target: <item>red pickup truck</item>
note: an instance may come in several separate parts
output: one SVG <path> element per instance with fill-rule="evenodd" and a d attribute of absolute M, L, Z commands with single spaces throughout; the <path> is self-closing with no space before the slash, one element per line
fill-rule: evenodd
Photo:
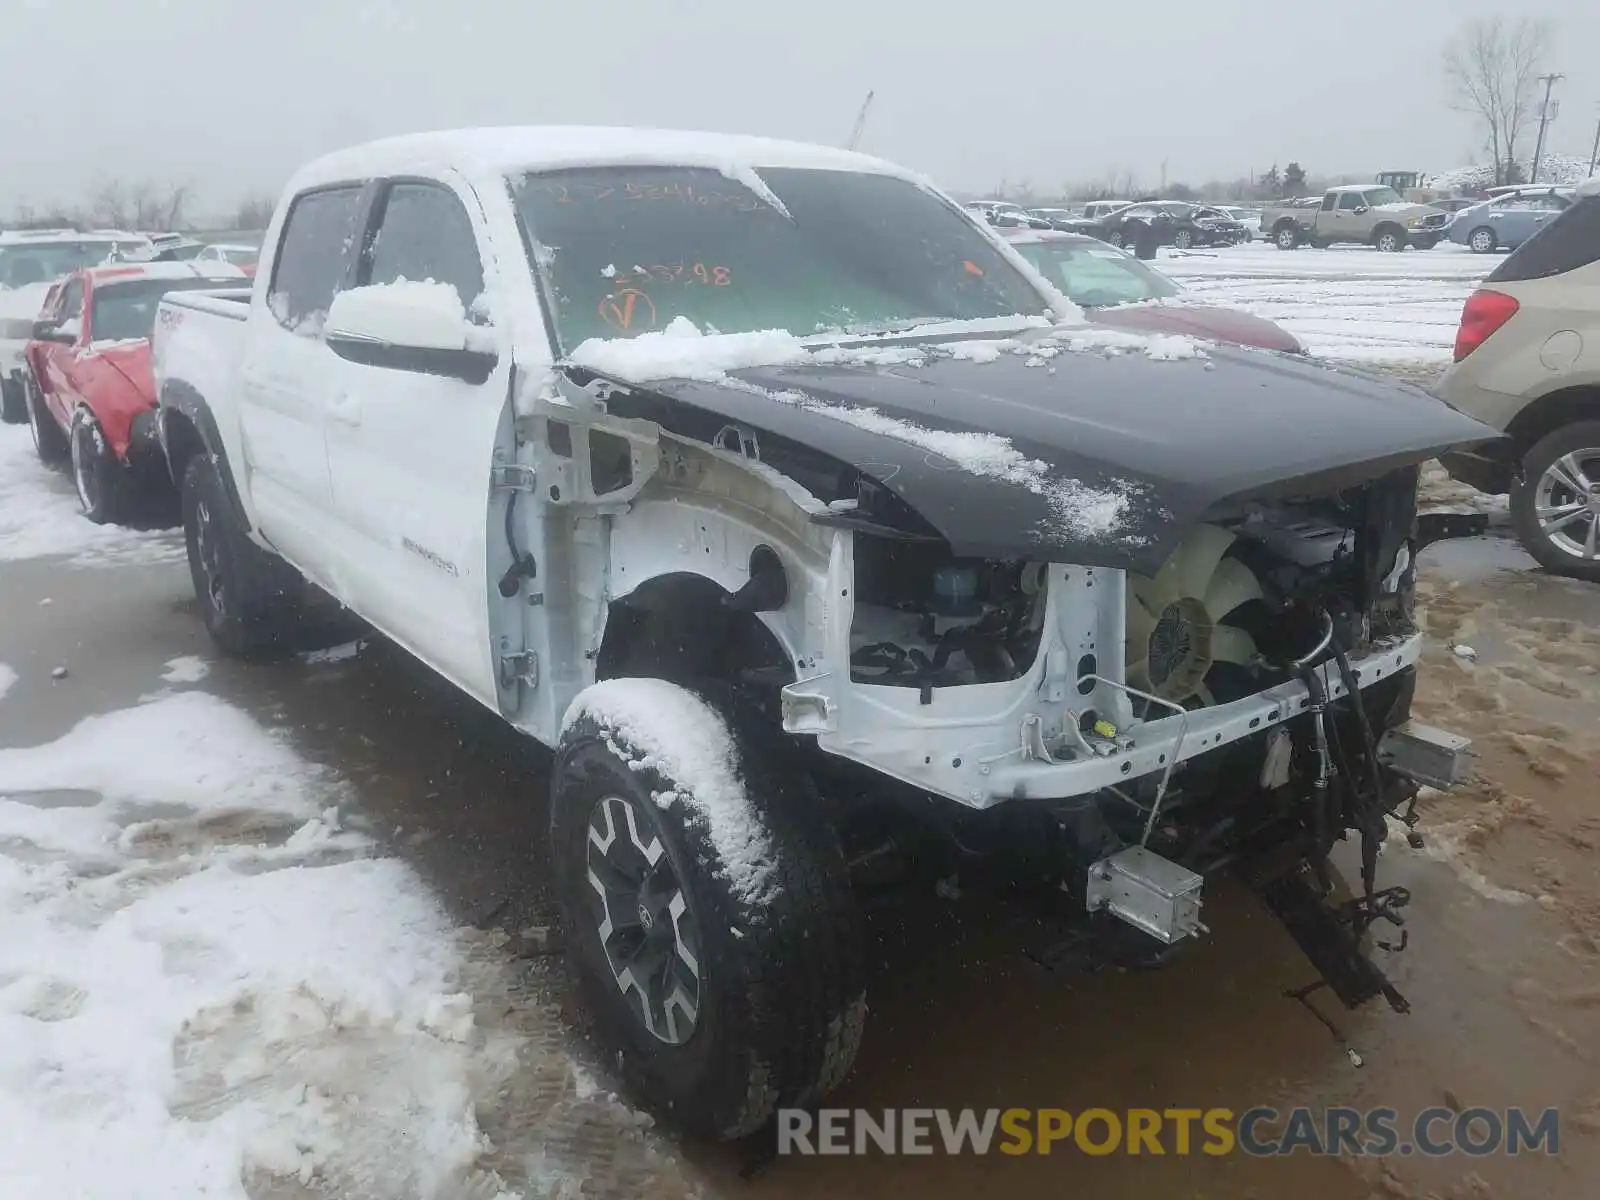
<path fill-rule="evenodd" d="M 126 513 L 131 499 L 141 491 L 172 487 L 154 432 L 156 396 L 150 358 L 150 339 L 160 298 L 169 291 L 223 287 L 246 277 L 240 269 L 223 263 L 167 262 L 98 267 L 81 270 L 59 281 L 48 294 L 26 350 L 28 416 L 39 458 L 52 464 L 70 461 L 84 514 L 96 523 L 118 522 Z"/>

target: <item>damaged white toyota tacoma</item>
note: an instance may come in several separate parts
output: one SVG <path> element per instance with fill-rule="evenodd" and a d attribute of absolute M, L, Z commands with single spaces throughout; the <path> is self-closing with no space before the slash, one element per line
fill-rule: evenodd
<path fill-rule="evenodd" d="M 222 651 L 248 657 L 283 649 L 314 586 L 330 595 L 529 736 L 553 749 L 549 850 L 577 975 L 638 1096 L 689 1129 L 729 1138 L 763 1128 L 778 1107 L 816 1103 L 846 1076 L 863 1033 L 867 965 L 854 885 L 892 849 L 918 869 L 996 883 L 1046 906 L 1090 955 L 1156 960 L 1203 938 L 1202 884 L 1223 871 L 1244 879 L 1280 917 L 1341 1000 L 1404 1002 L 1366 952 L 1374 925 L 1400 924 L 1406 893 L 1374 881 L 1389 818 L 1407 819 L 1421 783 L 1448 789 L 1463 773 L 1465 740 L 1409 722 L 1420 639 L 1412 618 L 1418 464 L 1495 434 L 1426 394 L 1274 354 L 1096 329 L 1010 248 L 918 176 L 849 152 L 759 140 L 598 128 L 448 132 L 376 143 L 323 158 L 300 171 L 277 209 L 251 290 L 176 294 L 163 301 L 155 339 L 161 440 L 182 498 L 190 567 L 206 626 Z M 1359 882 L 1338 893 L 1328 853 L 1351 833 L 1361 843 Z"/>

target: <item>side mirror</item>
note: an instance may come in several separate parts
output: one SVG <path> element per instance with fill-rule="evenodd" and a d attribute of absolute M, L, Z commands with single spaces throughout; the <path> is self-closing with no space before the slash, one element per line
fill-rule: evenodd
<path fill-rule="evenodd" d="M 1352 210 L 1357 215 L 1363 215 L 1370 211 L 1368 206 L 1363 205 L 1359 205 Z"/>
<path fill-rule="evenodd" d="M 497 352 L 474 344 L 484 330 L 469 323 L 456 289 L 445 284 L 405 282 L 356 288 L 339 293 L 331 305 L 324 325 L 325 343 L 338 356 L 363 365 L 440 376 L 480 385 L 487 381 L 498 362 Z"/>
<path fill-rule="evenodd" d="M 52 319 L 41 319 L 34 322 L 32 328 L 32 340 L 68 345 L 74 344 L 77 340 L 78 331 L 75 327 L 66 325 L 62 322 Z"/>

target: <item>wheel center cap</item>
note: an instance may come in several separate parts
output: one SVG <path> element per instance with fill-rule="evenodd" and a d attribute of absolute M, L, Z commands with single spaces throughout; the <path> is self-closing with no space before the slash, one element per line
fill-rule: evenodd
<path fill-rule="evenodd" d="M 656 919 L 654 913 L 646 906 L 642 903 L 638 905 L 637 912 L 641 928 L 648 932 L 654 929 Z"/>

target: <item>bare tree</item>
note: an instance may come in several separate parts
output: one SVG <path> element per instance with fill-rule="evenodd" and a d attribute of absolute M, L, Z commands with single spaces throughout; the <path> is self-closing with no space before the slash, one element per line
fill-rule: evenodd
<path fill-rule="evenodd" d="M 255 196 L 244 199 L 239 205 L 234 215 L 233 224 L 235 229 L 248 231 L 263 229 L 268 225 L 275 209 L 275 200 L 270 197 Z"/>
<path fill-rule="evenodd" d="M 1522 17 L 1510 22 L 1499 16 L 1471 21 L 1445 46 L 1444 67 L 1456 108 L 1473 116 L 1480 124 L 1495 166 L 1495 184 L 1507 182 L 1508 165 L 1515 167 L 1518 144 L 1533 120 L 1536 107 L 1536 80 L 1546 61 L 1553 29 L 1549 20 Z"/>

